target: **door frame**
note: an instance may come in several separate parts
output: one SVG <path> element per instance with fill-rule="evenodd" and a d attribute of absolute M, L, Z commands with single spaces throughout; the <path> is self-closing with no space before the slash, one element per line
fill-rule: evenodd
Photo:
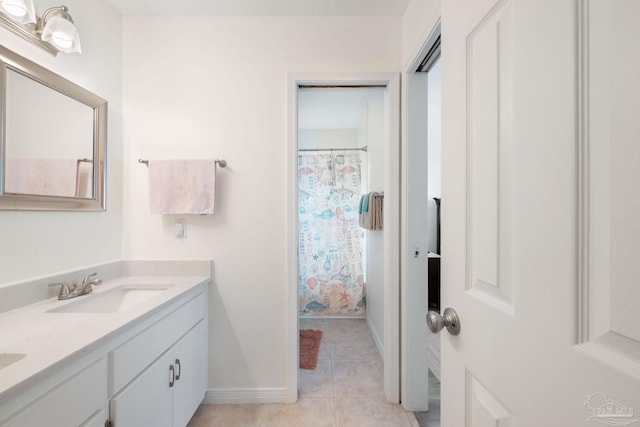
<path fill-rule="evenodd" d="M 388 114 L 388 123 L 384 145 L 386 152 L 385 161 L 384 244 L 385 251 L 384 272 L 384 330 L 383 334 L 384 348 L 384 391 L 388 402 L 399 403 L 400 397 L 400 189 L 400 73 L 289 73 L 287 77 L 287 193 L 286 220 L 287 224 L 286 243 L 287 284 L 286 323 L 287 349 L 286 353 L 287 395 L 287 403 L 296 403 L 298 396 L 298 362 L 299 358 L 298 331 L 298 217 L 297 212 L 298 190 L 297 164 L 298 148 L 298 88 L 302 85 L 325 86 L 386 86 L 386 107 Z"/>
<path fill-rule="evenodd" d="M 427 180 L 426 156 L 427 150 L 427 73 L 416 72 L 421 63 L 440 35 L 441 22 L 439 13 L 433 15 L 430 21 L 425 27 L 423 41 L 416 49 L 404 71 L 402 96 L 403 100 L 402 140 L 401 225 L 401 322 L 401 402 L 406 411 L 425 411 L 429 410 L 428 348 L 425 318 L 427 311 L 427 239 L 425 227 L 420 225 L 415 211 L 426 211 L 426 206 L 421 206 L 420 202 L 410 198 L 410 193 L 420 190 L 420 185 L 416 185 L 415 178 L 424 179 L 422 183 L 426 194 Z M 421 282 L 426 286 L 409 286 L 410 283 Z M 422 253 L 418 256 L 414 255 L 415 248 L 420 248 Z M 424 262 L 424 269 L 419 265 Z"/>

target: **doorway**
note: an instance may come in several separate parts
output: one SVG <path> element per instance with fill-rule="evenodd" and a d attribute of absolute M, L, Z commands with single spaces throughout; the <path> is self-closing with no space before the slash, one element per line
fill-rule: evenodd
<path fill-rule="evenodd" d="M 377 328 L 379 337 L 378 349 L 382 352 L 384 395 L 389 402 L 399 403 L 399 311 L 399 290 L 397 286 L 399 279 L 399 191 L 399 76 L 395 74 L 362 74 L 344 76 L 291 75 L 289 79 L 288 196 L 288 294 L 289 298 L 287 319 L 288 343 L 288 402 L 296 402 L 298 395 L 299 326 L 301 277 L 300 270 L 299 234 L 300 214 L 299 208 L 300 184 L 299 173 L 300 149 L 315 149 L 330 148 L 324 152 L 326 171 L 331 183 L 333 173 L 337 173 L 338 163 L 346 160 L 336 158 L 339 146 L 305 147 L 305 138 L 300 135 L 299 125 L 301 118 L 298 109 L 301 97 L 301 90 L 333 90 L 337 87 L 353 90 L 357 87 L 369 90 L 376 87 L 383 91 L 384 104 L 383 111 L 382 135 L 377 156 L 385 176 L 376 186 L 375 191 L 384 195 L 383 214 L 385 227 L 377 233 L 384 249 L 382 258 L 375 265 L 381 268 L 381 293 L 383 300 L 378 302 L 382 320 Z M 328 272 L 340 266 L 336 254 L 330 257 L 326 251 L 321 254 L 312 253 L 323 259 L 323 265 L 316 265 L 317 269 L 327 266 Z M 344 279 L 352 276 L 357 267 L 350 266 L 341 273 L 339 268 L 327 278 Z M 326 206 L 319 216 L 347 216 L 343 207 L 337 213 L 335 207 Z M 345 309 L 357 309 L 359 300 L 352 304 L 347 293 Z M 374 155 L 367 141 L 367 165 L 371 165 Z M 346 194 L 339 183 L 332 196 L 341 197 L 340 193 Z M 366 255 L 363 264 L 363 286 L 366 290 Z M 318 301 L 310 307 L 321 309 L 328 304 Z M 314 289 L 321 281 L 315 276 Z M 356 273 L 353 287 L 357 287 L 358 279 Z M 366 313 L 366 304 L 359 303 L 365 308 L 362 312 Z M 344 190 L 354 191 L 345 185 Z M 303 282 L 303 286 L 307 284 L 308 276 Z M 356 198 L 359 203 L 361 193 Z M 338 309 L 342 305 L 338 299 Z"/>
<path fill-rule="evenodd" d="M 439 337 L 428 334 L 425 317 L 429 309 L 439 310 L 441 252 L 439 243 L 440 171 L 441 110 L 440 101 L 440 27 L 437 23 L 405 75 L 405 131 L 403 141 L 403 212 L 402 303 L 402 404 L 407 411 L 424 412 L 429 411 L 428 415 L 432 424 L 439 422 L 439 368 L 440 362 Z"/>
<path fill-rule="evenodd" d="M 382 322 L 376 321 L 383 316 L 383 270 L 377 267 L 383 264 L 384 251 L 381 222 L 376 224 L 364 224 L 365 216 L 374 213 L 373 204 L 380 209 L 383 205 L 384 170 L 383 166 L 384 118 L 384 87 L 334 88 L 300 87 L 298 94 L 298 241 L 299 313 L 301 318 L 369 318 L 373 313 L 371 325 L 374 336 L 382 335 Z M 367 299 L 372 305 L 371 310 L 367 310 Z M 370 195 L 374 199 L 369 209 Z"/>
<path fill-rule="evenodd" d="M 441 158 L 441 60 L 438 50 L 437 56 L 431 58 L 427 65 L 418 71 L 427 75 L 427 169 L 428 176 L 427 185 L 427 236 L 428 240 L 427 249 L 427 294 L 428 310 L 441 312 L 440 296 L 441 292 L 441 264 L 447 260 L 442 257 L 441 247 Z M 428 401 L 428 412 L 415 412 L 420 427 L 440 427 L 440 410 L 441 354 L 440 335 L 432 332 L 425 328 L 427 335 Z"/>

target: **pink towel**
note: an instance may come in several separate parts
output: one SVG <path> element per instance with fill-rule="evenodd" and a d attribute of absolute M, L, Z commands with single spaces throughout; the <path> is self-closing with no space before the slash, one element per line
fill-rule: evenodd
<path fill-rule="evenodd" d="M 216 164 L 214 160 L 154 160 L 149 162 L 149 196 L 151 213 L 168 214 L 210 214 L 214 213 Z"/>
<path fill-rule="evenodd" d="M 10 157 L 6 159 L 5 193 L 74 197 L 76 193 L 77 165 L 77 159 L 47 159 Z"/>

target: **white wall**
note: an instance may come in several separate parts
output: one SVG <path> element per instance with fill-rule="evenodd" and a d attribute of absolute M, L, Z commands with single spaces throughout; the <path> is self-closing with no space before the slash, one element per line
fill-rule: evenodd
<path fill-rule="evenodd" d="M 429 34 L 439 20 L 440 12 L 440 4 L 441 0 L 410 0 L 403 16 L 402 25 L 402 55 L 403 71 L 405 71 L 409 64 L 413 62 L 427 40 Z"/>
<path fill-rule="evenodd" d="M 288 72 L 375 72 L 400 70 L 401 23 L 399 18 L 320 18 L 194 17 L 190 18 L 146 17 L 125 17 L 124 22 L 124 80 L 125 108 L 124 201 L 125 205 L 124 250 L 126 258 L 213 258 L 215 265 L 215 282 L 211 294 L 209 387 L 219 393 L 275 393 L 286 399 L 286 311 L 287 291 L 285 257 L 286 211 L 286 85 Z M 225 158 L 230 166 L 218 173 L 216 214 L 209 216 L 196 216 L 187 218 L 187 239 L 177 240 L 172 235 L 173 218 L 148 214 L 147 169 L 136 162 L 139 157 L 150 159 L 171 158 Z"/>
<path fill-rule="evenodd" d="M 366 230 L 366 280 L 365 289 L 367 300 L 367 315 L 369 324 L 375 339 L 381 350 L 384 346 L 384 234 L 382 230 L 372 231 Z M 384 90 L 380 90 L 375 96 L 371 96 L 368 106 L 366 131 L 367 135 L 368 179 L 368 191 L 383 191 L 385 182 L 384 165 L 385 154 L 384 150 L 385 132 L 385 95 Z"/>
<path fill-rule="evenodd" d="M 79 55 L 59 54 L 56 58 L 0 27 L 0 43 L 7 48 L 53 71 L 108 100 L 109 106 L 107 151 L 107 212 L 50 212 L 0 211 L 0 285 L 20 280 L 121 258 L 122 213 L 121 190 L 122 120 L 121 105 L 122 83 L 121 76 L 121 18 L 106 0 L 85 1 L 81 0 L 67 0 L 66 4 L 78 27 L 84 52 Z M 38 1 L 37 11 L 39 15 L 47 7 L 61 4 L 52 0 Z"/>
<path fill-rule="evenodd" d="M 358 148 L 363 145 L 358 145 L 358 131 L 355 129 L 300 129 L 298 133 L 298 148 L 303 149 L 314 148 L 312 149 L 333 148 Z"/>

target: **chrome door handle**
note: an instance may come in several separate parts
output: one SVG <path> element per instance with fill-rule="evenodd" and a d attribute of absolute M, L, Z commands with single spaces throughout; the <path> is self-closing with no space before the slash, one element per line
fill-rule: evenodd
<path fill-rule="evenodd" d="M 458 335 L 460 332 L 460 320 L 455 310 L 451 308 L 446 308 L 443 313 L 443 315 L 435 311 L 429 311 L 426 317 L 426 322 L 431 332 L 438 333 L 445 327 L 451 335 Z"/>

